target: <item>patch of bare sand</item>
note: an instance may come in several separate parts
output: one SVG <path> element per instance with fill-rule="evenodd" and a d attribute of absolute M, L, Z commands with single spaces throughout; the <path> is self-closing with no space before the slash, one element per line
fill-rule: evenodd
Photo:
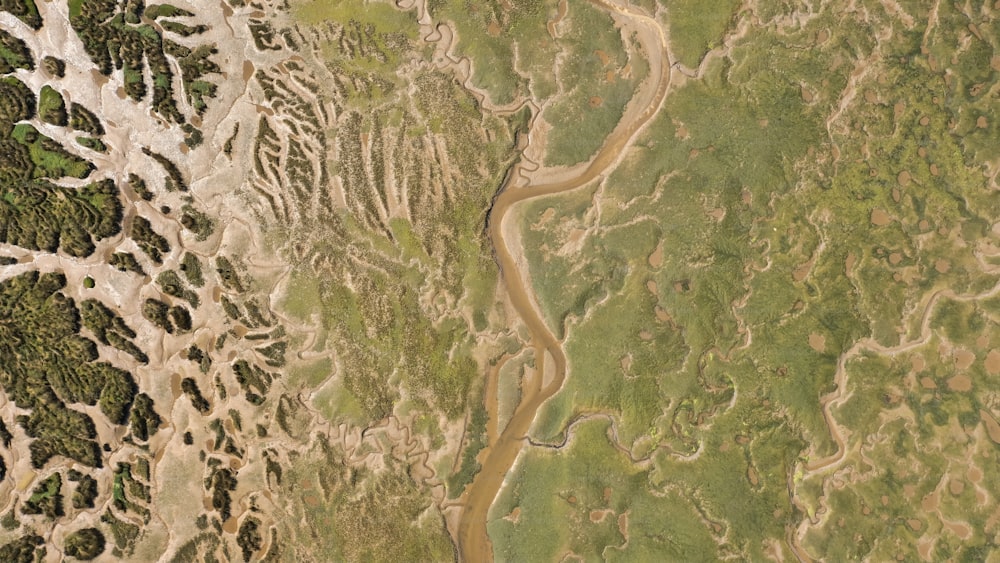
<path fill-rule="evenodd" d="M 629 540 L 629 526 L 628 511 L 619 515 L 618 520 L 618 525 L 619 531 L 624 538 L 627 544 Z"/>
<path fill-rule="evenodd" d="M 609 509 L 603 509 L 601 510 L 592 510 L 589 515 L 589 518 L 592 523 L 599 523 L 604 521 L 609 515 L 613 515 L 613 511 Z"/>
<path fill-rule="evenodd" d="M 929 513 L 937 511 L 939 506 L 939 494 L 937 490 L 925 495 L 921 501 L 921 506 L 922 510 Z"/>
<path fill-rule="evenodd" d="M 949 491 L 952 495 L 957 496 L 961 495 L 965 488 L 965 483 L 962 479 L 952 478 L 949 482 Z"/>
<path fill-rule="evenodd" d="M 935 270 L 940 273 L 943 274 L 947 273 L 951 267 L 951 263 L 947 259 L 942 258 L 935 260 Z"/>
<path fill-rule="evenodd" d="M 632 364 L 633 360 L 631 353 L 621 357 L 620 360 L 620 366 L 623 372 L 628 373 Z"/>
<path fill-rule="evenodd" d="M 666 310 L 659 306 L 656 306 L 654 310 L 657 320 L 661 322 L 669 322 L 672 318 Z"/>
<path fill-rule="evenodd" d="M 891 223 L 892 219 L 884 210 L 875 208 L 872 212 L 870 217 L 870 221 L 873 225 L 878 226 L 885 226 Z"/>
<path fill-rule="evenodd" d="M 964 374 L 957 374 L 947 380 L 948 388 L 953 391 L 964 392 L 970 391 L 972 388 L 972 382 L 970 377 Z"/>
<path fill-rule="evenodd" d="M 662 266 L 664 257 L 663 246 L 663 241 L 661 240 L 654 251 L 649 255 L 648 260 L 649 266 L 655 269 Z"/>
<path fill-rule="evenodd" d="M 918 540 L 918 555 L 925 561 L 931 561 L 931 552 L 936 542 L 934 538 L 925 538 L 923 537 Z"/>
<path fill-rule="evenodd" d="M 993 375 L 1000 374 L 1000 350 L 992 349 L 986 356 L 984 363 L 985 368 L 988 374 Z"/>
<path fill-rule="evenodd" d="M 968 523 L 962 522 L 957 522 L 943 521 L 945 528 L 963 540 L 969 539 L 972 535 L 972 530 Z"/>
<path fill-rule="evenodd" d="M 976 358 L 974 353 L 966 349 L 958 349 L 955 353 L 955 365 L 958 370 L 967 370 L 974 362 Z"/>
<path fill-rule="evenodd" d="M 808 338 L 808 342 L 810 347 L 817 352 L 822 353 L 825 351 L 825 336 L 814 332 L 809 334 Z"/>
<path fill-rule="evenodd" d="M 503 518 L 515 524 L 519 522 L 520 517 L 521 513 L 521 509 L 519 506 L 515 506 L 508 515 Z"/>
<path fill-rule="evenodd" d="M 800 282 L 807 278 L 816 260 L 816 255 L 814 254 L 807 262 L 797 267 L 792 273 L 793 281 Z"/>

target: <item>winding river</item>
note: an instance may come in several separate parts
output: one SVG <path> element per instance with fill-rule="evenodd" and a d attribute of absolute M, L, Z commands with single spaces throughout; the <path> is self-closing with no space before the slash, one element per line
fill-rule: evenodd
<path fill-rule="evenodd" d="M 458 528 L 458 548 L 460 561 L 493 561 L 493 552 L 487 529 L 488 513 L 505 479 L 526 442 L 528 432 L 542 404 L 561 389 L 567 373 L 567 360 L 561 343 L 546 324 L 504 235 L 504 222 L 517 204 L 528 200 L 578 189 L 613 169 L 636 134 L 658 111 L 666 95 L 670 80 L 670 65 L 665 34 L 658 21 L 633 7 L 624 7 L 607 0 L 590 0 L 596 5 L 610 12 L 621 24 L 634 30 L 649 59 L 650 74 L 626 110 L 621 121 L 589 163 L 573 178 L 552 182 L 530 182 L 526 185 L 514 186 L 521 176 L 519 166 L 515 165 L 495 201 L 488 220 L 488 232 L 510 301 L 530 333 L 535 350 L 536 372 L 531 385 L 522 389 L 522 398 L 509 421 L 483 453 L 482 467 L 463 495 L 463 506 Z M 553 370 L 548 379 L 544 372 L 549 366 Z"/>

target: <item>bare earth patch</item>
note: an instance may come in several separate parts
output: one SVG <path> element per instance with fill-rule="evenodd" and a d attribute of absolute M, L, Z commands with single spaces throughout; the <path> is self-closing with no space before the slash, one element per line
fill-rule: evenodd
<path fill-rule="evenodd" d="M 964 374 L 958 374 L 948 379 L 947 382 L 948 388 L 953 391 L 966 392 L 971 390 L 972 386 L 972 382 L 970 377 Z"/>
<path fill-rule="evenodd" d="M 985 370 L 991 375 L 995 375 L 1000 374 L 1000 350 L 992 349 L 987 355 L 984 362 Z"/>
<path fill-rule="evenodd" d="M 891 223 L 892 219 L 884 210 L 880 209 L 874 209 L 871 214 L 870 221 L 873 225 L 878 226 L 885 226 Z"/>
<path fill-rule="evenodd" d="M 808 340 L 810 347 L 817 352 L 822 353 L 825 351 L 825 336 L 815 333 L 810 333 Z"/>
<path fill-rule="evenodd" d="M 965 488 L 965 483 L 960 479 L 951 479 L 949 483 L 949 491 L 951 494 L 956 496 L 961 495 Z"/>
<path fill-rule="evenodd" d="M 945 522 L 946 528 L 961 539 L 965 540 L 971 537 L 972 533 L 971 527 L 967 523 L 961 522 Z"/>
<path fill-rule="evenodd" d="M 955 352 L 955 364 L 957 369 L 962 370 L 968 369 L 974 362 L 976 358 L 974 353 L 965 349 L 960 349 Z"/>
<path fill-rule="evenodd" d="M 589 515 L 589 518 L 592 523 L 599 523 L 603 521 L 610 515 L 614 512 L 608 509 L 604 509 L 602 510 L 592 510 Z"/>
<path fill-rule="evenodd" d="M 662 266 L 664 257 L 663 247 L 663 243 L 664 242 L 660 241 L 655 250 L 649 255 L 648 260 L 650 267 L 654 268 L 658 268 Z"/>

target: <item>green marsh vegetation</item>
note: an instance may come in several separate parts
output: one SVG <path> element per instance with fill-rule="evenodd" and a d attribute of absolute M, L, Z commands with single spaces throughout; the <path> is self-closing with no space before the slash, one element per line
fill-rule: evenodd
<path fill-rule="evenodd" d="M 54 252 L 60 248 L 68 254 L 79 257 L 91 255 L 95 248 L 95 242 L 119 233 L 123 207 L 113 180 L 103 180 L 77 188 L 67 188 L 51 183 L 66 177 L 85 179 L 94 168 L 93 164 L 67 151 L 56 141 L 40 133 L 29 123 L 16 123 L 35 116 L 36 97 L 21 80 L 11 77 L 0 78 L 0 97 L 7 102 L 0 117 L 0 133 L 5 136 L 3 174 L 5 185 L 0 203 L 0 240 L 30 249 Z M 58 107 L 65 111 L 61 96 L 50 88 L 43 91 L 39 112 L 58 113 Z"/>
<path fill-rule="evenodd" d="M 983 271 L 976 254 L 991 234 L 991 193 L 981 171 L 993 148 L 985 140 L 993 127 L 983 95 L 997 79 L 989 64 L 994 15 L 970 15 L 951 5 L 940 13 L 942 24 L 924 36 L 927 8 L 907 5 L 917 25 L 913 30 L 874 4 L 867 20 L 827 7 L 795 30 L 766 24 L 787 13 L 756 13 L 764 24 L 735 41 L 727 55 L 707 62 L 705 77 L 672 91 L 662 112 L 620 166 L 602 185 L 524 205 L 522 228 L 533 283 L 551 325 L 564 333 L 571 372 L 565 387 L 542 412 L 532 434 L 539 440 L 558 443 L 572 420 L 592 412 L 608 413 L 616 419 L 618 440 L 637 457 L 652 456 L 651 489 L 678 491 L 721 529 L 705 528 L 724 543 L 714 557 L 733 549 L 752 559 L 762 541 L 778 541 L 821 508 L 831 511 L 806 535 L 805 548 L 814 556 L 887 558 L 916 553 L 884 541 L 886 523 L 912 547 L 918 539 L 953 534 L 931 552 L 937 556 L 974 555 L 991 545 L 980 533 L 981 512 L 945 517 L 920 515 L 919 500 L 942 486 L 941 506 L 958 506 L 970 489 L 969 478 L 947 468 L 950 460 L 979 456 L 983 434 L 947 446 L 946 427 L 981 433 L 984 358 L 993 344 L 985 309 L 978 303 L 940 299 L 933 313 L 929 340 L 917 371 L 907 355 L 891 360 L 869 351 L 847 363 L 849 400 L 832 412 L 848 433 L 848 444 L 872 444 L 863 461 L 851 453 L 844 465 L 864 483 L 823 496 L 826 472 L 804 478 L 800 468 L 837 450 L 820 408 L 820 397 L 833 391 L 838 358 L 865 337 L 886 348 L 921 337 L 922 312 L 935 290 L 974 295 L 995 286 L 996 277 Z M 694 66 L 711 44 L 673 35 L 681 5 L 668 5 L 673 45 L 685 65 Z M 944 518 L 969 522 L 971 534 L 962 541 L 963 527 L 948 530 Z M 747 16 L 722 6 L 717 14 L 721 23 Z M 976 358 L 956 381 L 955 367 L 970 357 Z M 892 30 L 891 39 L 875 44 L 876 30 Z M 532 545 L 524 536 L 513 534 L 508 545 Z M 564 482 L 554 478 L 544 489 L 561 491 Z M 862 505 L 872 509 L 855 522 Z M 868 71 L 852 83 L 851 72 Z"/>
<path fill-rule="evenodd" d="M 69 126 L 76 130 L 85 132 L 95 136 L 100 136 L 104 134 L 104 129 L 98 117 L 92 112 L 80 104 L 73 102 L 70 105 L 69 118 Z"/>
<path fill-rule="evenodd" d="M 112 346 L 131 355 L 140 363 L 148 363 L 148 356 L 131 341 L 136 337 L 136 332 L 131 328 L 113 311 L 96 299 L 89 299 L 81 302 L 80 309 L 82 325 L 91 331 L 101 343 Z"/>
<path fill-rule="evenodd" d="M 105 548 L 105 537 L 99 529 L 95 528 L 83 528 L 68 535 L 64 541 L 63 550 L 65 554 L 77 559 L 86 561 L 94 559 L 104 552 Z"/>
<path fill-rule="evenodd" d="M 446 451 L 446 429 L 460 426 L 469 410 L 481 408 L 481 374 L 491 352 L 483 354 L 483 342 L 502 326 L 502 312 L 494 305 L 497 274 L 483 230 L 490 201 L 513 157 L 514 137 L 524 124 L 524 115 L 490 116 L 452 73 L 435 68 L 418 41 L 414 13 L 397 11 L 389 4 L 350 2 L 293 5 L 292 15 L 305 22 L 333 14 L 329 24 L 313 25 L 323 65 L 333 77 L 307 75 L 308 67 L 292 67 L 292 77 L 258 72 L 265 95 L 281 112 L 273 118 L 262 118 L 255 143 L 257 175 L 283 178 L 271 209 L 291 209 L 287 252 L 295 258 L 283 311 L 301 322 L 320 323 L 310 353 L 337 352 L 330 360 L 301 361 L 290 357 L 288 369 L 299 384 L 320 384 L 309 405 L 329 420 L 366 429 L 394 415 L 408 425 L 414 439 L 428 448 L 428 463 L 448 485 L 445 494 L 460 493 L 475 472 L 479 445 L 471 439 L 465 451 Z M 433 497 L 439 493 L 404 460 L 393 459 L 374 469 L 341 465 L 342 446 L 333 442 L 285 472 L 283 480 L 303 484 L 294 497 L 293 510 L 310 516 L 308 529 L 284 529 L 283 534 L 309 541 L 287 549 L 339 557 L 452 558 L 454 552 Z M 292 436 L 308 436 L 308 414 L 291 400 L 280 403 L 278 426 Z M 303 86 L 321 102 L 330 101 L 341 108 L 335 128 L 299 86 Z M 316 142 L 301 142 L 288 136 L 288 120 L 319 137 Z M 331 207 L 328 178 L 336 176 L 347 209 Z M 306 158 L 330 150 L 339 156 L 318 170 Z M 236 364 L 249 392 L 257 393 L 254 370 Z M 449 477 L 451 454 L 467 459 Z M 400 534 L 401 541 L 370 540 Z M 287 146 L 288 162 L 276 157 Z M 233 302 L 232 315 L 243 315 Z"/>
<path fill-rule="evenodd" d="M 156 264 L 162 264 L 163 258 L 163 254 L 171 252 L 171 248 L 168 241 L 161 235 L 155 231 L 149 220 L 144 217 L 136 216 L 133 221 L 130 236 L 144 253 Z"/>
<path fill-rule="evenodd" d="M 561 18 L 559 1 L 546 0 L 509 4 L 489 2 L 470 8 L 461 1 L 438 0 L 427 5 L 433 19 L 452 24 L 457 32 L 456 55 L 472 60 L 472 85 L 485 91 L 494 104 L 507 105 L 529 98 L 549 102 L 542 115 L 553 127 L 549 136 L 545 165 L 570 165 L 585 161 L 596 151 L 621 118 L 625 106 L 648 72 L 647 64 L 636 45 L 623 35 L 608 12 L 588 2 L 573 3 Z M 553 61 L 558 61 L 554 72 Z"/>
<path fill-rule="evenodd" d="M 92 476 L 83 474 L 74 470 L 68 471 L 68 479 L 72 482 L 77 482 L 71 499 L 71 503 L 74 509 L 78 509 L 93 508 L 95 500 L 99 494 L 97 481 Z"/>
<path fill-rule="evenodd" d="M 30 49 L 23 40 L 11 34 L 5 30 L 0 30 L 0 74 L 6 74 L 14 72 L 17 69 L 34 70 L 35 66 L 35 59 Z"/>
<path fill-rule="evenodd" d="M 50 86 L 47 85 L 42 87 L 39 95 L 38 110 L 39 118 L 43 121 L 52 125 L 61 126 L 66 126 L 69 121 L 65 102 L 61 94 Z"/>
<path fill-rule="evenodd" d="M 626 105 L 648 74 L 648 63 L 638 44 L 625 39 L 612 18 L 605 10 L 586 2 L 572 4 L 557 43 L 561 60 L 557 76 L 560 95 L 542 112 L 542 116 L 553 128 L 547 139 L 545 165 L 570 165 L 587 161 L 600 147 L 621 119 Z"/>
<path fill-rule="evenodd" d="M 510 121 L 483 114 L 476 100 L 449 74 L 421 66 L 412 71 L 410 98 L 402 98 L 395 70 L 405 57 L 424 57 L 416 48 L 416 24 L 412 15 L 378 4 L 367 10 L 358 2 L 344 2 L 324 7 L 312 3 L 292 10 L 296 17 L 309 23 L 332 9 L 350 50 L 333 43 L 324 44 L 324 59 L 338 76 L 353 77 L 344 90 L 326 93 L 347 104 L 342 126 L 329 141 L 343 156 L 335 170 L 342 180 L 348 205 L 357 212 L 355 216 L 336 214 L 329 218 L 322 239 L 312 243 L 313 262 L 323 266 L 315 271 L 300 267 L 292 276 L 293 296 L 322 304 L 324 334 L 344 360 L 343 385 L 363 413 L 362 420 L 376 421 L 390 413 L 401 398 L 395 387 L 404 385 L 408 402 L 445 413 L 450 420 L 462 415 L 478 388 L 474 383 L 481 371 L 473 356 L 475 327 L 485 328 L 496 276 L 481 230 L 494 189 L 509 161 L 513 134 Z M 406 200 L 397 200 L 388 181 L 407 184 Z M 442 151 L 423 172 L 426 150 Z M 307 315 L 312 312 L 293 301 L 287 305 Z M 478 311 L 471 324 L 461 310 Z M 376 18 L 383 10 L 392 10 L 392 18 Z M 427 301 L 432 286 L 438 294 L 433 303 Z M 401 217 L 385 217 L 394 205 Z M 400 51 L 380 55 L 395 43 Z"/>
<path fill-rule="evenodd" d="M 16 563 L 31 563 L 45 556 L 47 550 L 44 546 L 45 541 L 41 536 L 30 534 L 26 534 L 10 542 L 0 546 L 0 558 Z"/>
<path fill-rule="evenodd" d="M 660 5 L 666 8 L 666 20 L 670 34 L 671 49 L 678 62 L 690 68 L 696 68 L 709 51 L 719 46 L 723 35 L 731 28 L 741 4 L 733 0 L 659 0 Z M 774 9 L 768 5 L 757 8 L 766 13 Z"/>
<path fill-rule="evenodd" d="M 636 468 L 623 453 L 613 448 L 608 438 L 609 424 L 606 420 L 590 420 L 576 424 L 571 442 L 561 449 L 534 448 L 527 452 L 492 509 L 489 530 L 496 558 L 506 560 L 536 560 L 556 558 L 568 551 L 589 560 L 609 559 L 622 561 L 673 558 L 691 561 L 717 560 L 711 537 L 695 507 L 676 491 L 655 495 L 650 492 L 649 471 Z"/>
<path fill-rule="evenodd" d="M 208 29 L 201 25 L 189 26 L 169 18 L 190 18 L 196 14 L 178 8 L 166 9 L 157 6 L 144 15 L 144 2 L 92 0 L 72 0 L 69 5 L 69 15 L 71 26 L 81 40 L 88 55 L 102 73 L 106 75 L 121 70 L 125 83 L 125 91 L 132 100 L 141 101 L 152 91 L 150 103 L 153 109 L 167 119 L 176 123 L 185 123 L 185 118 L 177 106 L 177 95 L 173 83 L 174 74 L 168 56 L 180 67 L 182 92 L 186 100 L 200 116 L 207 108 L 207 102 L 216 95 L 217 86 L 206 79 L 207 75 L 219 73 L 220 67 L 209 58 L 217 53 L 213 45 L 203 44 L 190 48 L 171 39 L 170 35 L 187 36 L 200 34 Z M 159 28 L 142 21 L 143 15 L 159 24 Z M 144 75 L 148 71 L 150 78 L 148 82 Z"/>
<path fill-rule="evenodd" d="M 65 61 L 56 57 L 49 55 L 42 57 L 41 67 L 45 73 L 52 77 L 60 78 L 64 77 L 66 68 Z"/>
<path fill-rule="evenodd" d="M 287 545 L 291 553 L 333 559 L 446 560 L 454 557 L 453 547 L 437 514 L 432 511 L 431 501 L 426 494 L 406 473 L 405 463 L 390 454 L 383 456 L 384 470 L 377 471 L 362 467 L 351 467 L 345 464 L 340 450 L 323 441 L 319 441 L 282 477 L 295 492 L 294 514 L 305 518 L 306 525 L 294 531 L 296 541 Z"/>
<path fill-rule="evenodd" d="M 59 473 L 55 473 L 40 481 L 33 490 L 31 495 L 24 503 L 20 513 L 29 515 L 40 514 L 50 519 L 55 519 L 64 515 L 63 500 L 61 492 L 62 478 Z"/>
<path fill-rule="evenodd" d="M 0 282 L 0 328 L 6 336 L 0 345 L 7 347 L 17 346 L 19 353 L 10 348 L 3 355 L 5 360 L 0 369 L 0 382 L 15 404 L 31 412 L 18 416 L 18 422 L 32 439 L 30 446 L 32 464 L 40 469 L 54 456 L 64 456 L 94 468 L 102 465 L 92 418 L 82 412 L 66 408 L 65 404 L 97 405 L 113 425 L 125 423 L 136 389 L 131 375 L 105 362 L 98 362 L 98 354 L 94 342 L 77 334 L 80 328 L 80 313 L 73 301 L 59 291 L 66 285 L 62 274 L 31 272 Z"/>
<path fill-rule="evenodd" d="M 473 84 L 489 92 L 493 102 L 499 105 L 509 104 L 539 88 L 542 96 L 550 95 L 557 88 L 551 77 L 551 62 L 557 50 L 546 29 L 547 16 L 557 7 L 555 0 L 539 0 L 513 4 L 507 9 L 498 1 L 489 1 L 470 7 L 464 3 L 452 0 L 437 0 L 428 3 L 428 11 L 435 20 L 452 22 L 457 33 L 456 55 L 470 58 L 473 62 Z M 534 85 L 514 68 L 514 46 L 519 45 L 518 54 L 524 57 L 523 63 L 529 74 L 540 78 Z M 545 68 L 540 67 L 546 59 Z"/>

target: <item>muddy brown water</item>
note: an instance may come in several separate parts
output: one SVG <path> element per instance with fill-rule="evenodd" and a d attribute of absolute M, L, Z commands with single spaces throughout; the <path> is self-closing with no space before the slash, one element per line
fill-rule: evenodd
<path fill-rule="evenodd" d="M 487 529 L 488 513 L 507 475 L 524 445 L 529 430 L 542 404 L 560 390 L 566 377 L 567 361 L 561 343 L 547 326 L 535 305 L 520 273 L 515 259 L 503 236 L 503 222 L 509 212 L 519 203 L 532 199 L 570 191 L 585 186 L 610 169 L 639 129 L 656 114 L 665 97 L 669 83 L 669 65 L 664 37 L 657 23 L 646 16 L 638 15 L 605 0 L 591 0 L 596 6 L 624 15 L 637 25 L 653 25 L 660 42 L 659 55 L 660 68 L 656 80 L 654 93 L 644 110 L 629 123 L 620 123 L 582 173 L 576 177 L 562 181 L 515 188 L 510 184 L 520 176 L 513 172 L 502 188 L 490 213 L 488 231 L 510 301 L 529 330 L 539 360 L 536 381 L 549 381 L 546 385 L 526 390 L 509 421 L 486 451 L 481 470 L 463 495 L 464 505 L 459 521 L 457 545 L 461 561 L 493 561 L 493 552 Z M 553 372 L 550 378 L 546 377 L 544 371 L 551 365 Z M 547 355 L 552 361 L 544 361 Z"/>

